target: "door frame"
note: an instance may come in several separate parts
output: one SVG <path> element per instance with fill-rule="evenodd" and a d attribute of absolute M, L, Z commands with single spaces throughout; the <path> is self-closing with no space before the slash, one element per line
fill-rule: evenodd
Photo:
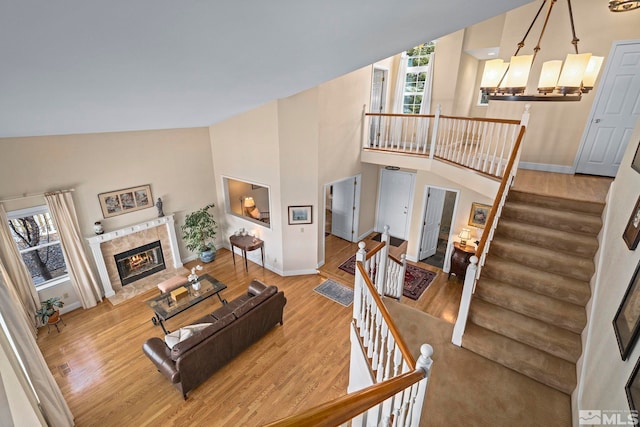
<path fill-rule="evenodd" d="M 631 44 L 640 44 L 640 39 L 632 39 L 630 40 L 622 40 L 614 41 L 607 57 L 606 63 L 595 94 L 594 100 L 591 106 L 590 110 L 576 154 L 572 168 L 572 173 L 576 173 L 579 162 L 585 148 L 587 137 L 589 133 L 591 125 L 595 118 L 596 108 L 601 101 L 604 95 L 600 89 L 604 80 L 608 75 L 611 70 L 612 64 L 611 66 L 613 54 L 618 47 Z"/>
<path fill-rule="evenodd" d="M 455 234 L 454 230 L 456 222 L 458 206 L 460 199 L 460 191 L 459 189 L 444 187 L 436 185 L 425 184 L 423 192 L 423 199 L 421 217 L 423 219 L 425 218 L 427 208 L 429 188 L 434 188 L 455 193 L 455 198 L 452 216 L 452 220 L 443 266 L 442 268 L 444 272 L 448 272 L 450 265 L 450 258 L 453 246 L 451 243 Z M 411 261 L 418 262 L 421 248 L 423 243 L 424 226 L 424 220 L 422 219 L 419 233 L 419 242 L 417 248 L 416 259 L 412 259 Z"/>
<path fill-rule="evenodd" d="M 354 193 L 353 227 L 354 232 L 352 239 L 358 240 L 358 235 L 360 204 L 362 180 L 362 174 L 359 174 L 332 181 L 323 185 L 322 199 L 322 223 L 320 229 L 321 237 L 319 240 L 321 247 L 321 258 L 318 263 L 318 268 L 325 264 L 326 254 L 325 241 L 326 219 L 326 211 L 327 207 L 326 196 L 329 187 L 342 181 L 355 179 L 356 183 Z"/>
<path fill-rule="evenodd" d="M 408 241 L 410 237 L 411 223 L 413 209 L 413 205 L 415 198 L 415 188 L 417 172 L 399 169 L 388 169 L 385 167 L 380 167 L 379 172 L 377 193 L 376 206 L 376 212 L 374 230 L 381 233 L 384 231 L 378 229 L 378 225 L 380 216 L 380 207 L 382 183 L 382 177 L 385 172 L 391 173 L 395 173 L 399 172 L 411 175 L 412 179 L 412 184 L 413 190 L 410 194 L 407 210 L 407 216 L 405 228 L 405 239 Z M 390 235 L 393 235 L 393 230 L 390 230 Z"/>
<path fill-rule="evenodd" d="M 373 90 L 374 76 L 376 70 L 384 72 L 383 73 L 384 82 L 382 86 L 381 99 L 383 100 L 382 105 L 382 109 L 379 113 L 383 113 L 387 111 L 387 106 L 388 84 L 389 68 L 384 66 L 374 64 L 373 69 L 371 75 L 370 96 L 368 108 L 369 112 L 374 113 L 378 113 L 378 111 L 375 112 L 371 111 Z"/>

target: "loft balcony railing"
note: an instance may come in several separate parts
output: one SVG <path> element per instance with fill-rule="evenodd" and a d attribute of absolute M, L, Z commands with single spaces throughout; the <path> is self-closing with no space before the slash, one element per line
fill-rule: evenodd
<path fill-rule="evenodd" d="M 435 115 L 417 115 L 374 113 L 365 113 L 365 129 L 369 129 L 363 144 L 364 149 L 421 156 L 457 164 L 497 179 L 502 179 L 509 159 L 513 151 L 520 128 L 528 116 L 528 105 L 521 120 L 461 117 L 441 115 L 439 105 Z"/>

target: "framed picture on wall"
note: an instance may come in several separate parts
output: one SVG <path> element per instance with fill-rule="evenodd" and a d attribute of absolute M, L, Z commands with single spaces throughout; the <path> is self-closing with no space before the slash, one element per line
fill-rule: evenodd
<path fill-rule="evenodd" d="M 491 208 L 492 206 L 473 202 L 472 205 L 470 214 L 468 224 L 475 227 L 484 228 Z"/>
<path fill-rule="evenodd" d="M 622 359 L 626 360 L 631 353 L 636 342 L 640 331 L 640 261 L 637 266 L 619 307 L 614 317 L 613 324 L 615 333 Z"/>
<path fill-rule="evenodd" d="M 627 245 L 630 250 L 635 250 L 640 240 L 640 195 L 632 211 L 628 222 L 623 234 L 623 239 Z"/>
<path fill-rule="evenodd" d="M 631 411 L 637 411 L 640 404 L 640 379 L 638 376 L 640 365 L 640 358 L 636 363 L 633 370 L 631 375 L 626 384 L 625 389 L 629 405 Z"/>
<path fill-rule="evenodd" d="M 631 165 L 632 168 L 639 173 L 640 173 L 640 140 L 633 159 Z"/>
<path fill-rule="evenodd" d="M 125 189 L 102 193 L 101 192 L 98 196 L 104 219 L 107 218 L 151 207 L 153 206 L 153 198 L 151 192 L 150 185 L 142 185 L 144 186 L 133 187 Z"/>
<path fill-rule="evenodd" d="M 312 224 L 312 208 L 311 204 L 306 206 L 288 206 L 288 221 L 289 225 L 302 224 Z"/>

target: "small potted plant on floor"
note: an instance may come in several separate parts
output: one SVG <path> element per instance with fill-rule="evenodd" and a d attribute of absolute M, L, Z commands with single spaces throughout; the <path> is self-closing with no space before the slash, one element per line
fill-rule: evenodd
<path fill-rule="evenodd" d="M 212 240 L 216 236 L 217 224 L 210 210 L 216 206 L 212 203 L 192 213 L 188 214 L 185 218 L 185 223 L 181 228 L 187 249 L 198 252 L 200 260 L 205 263 L 215 260 L 216 250 Z"/>
<path fill-rule="evenodd" d="M 64 302 L 58 297 L 54 297 L 41 302 L 41 308 L 36 311 L 36 315 L 43 325 L 49 323 L 53 324 L 57 322 L 59 317 L 59 313 L 58 308 L 64 307 Z"/>

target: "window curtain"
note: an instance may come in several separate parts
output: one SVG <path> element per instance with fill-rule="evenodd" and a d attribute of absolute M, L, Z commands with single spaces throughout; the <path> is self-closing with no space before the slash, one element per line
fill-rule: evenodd
<path fill-rule="evenodd" d="M 73 426 L 73 416 L 38 347 L 35 338 L 30 334 L 31 326 L 24 318 L 23 313 L 16 308 L 21 304 L 0 275 L 0 311 L 2 320 L 6 326 L 6 332 L 3 328 L 0 332 L 9 334 L 14 346 L 12 350 L 20 360 L 24 368 L 24 373 L 30 381 L 36 396 L 40 404 L 41 412 L 49 426 L 62 427 Z M 31 388 L 23 390 L 29 395 L 33 395 Z"/>
<path fill-rule="evenodd" d="M 420 114 L 430 114 L 431 99 L 432 95 L 433 74 L 434 66 L 435 52 L 429 53 L 429 59 L 428 68 L 423 96 L 420 109 Z"/>
<path fill-rule="evenodd" d="M 101 293 L 85 252 L 76 212 L 71 193 L 71 191 L 46 193 L 45 197 L 50 213 L 58 231 L 63 252 L 67 262 L 67 266 L 71 283 L 79 297 L 83 308 L 94 307 L 101 298 Z"/>
<path fill-rule="evenodd" d="M 4 206 L 0 203 L 0 264 L 2 264 L 0 274 L 4 281 L 15 293 L 19 302 L 19 306 L 28 320 L 31 327 L 31 332 L 35 338 L 37 334 L 37 321 L 35 316 L 36 310 L 40 307 L 39 298 L 32 281 L 31 276 L 26 267 L 11 234 L 9 227 L 8 220 Z"/>
<path fill-rule="evenodd" d="M 406 52 L 402 52 L 398 65 L 395 88 L 394 90 L 393 107 L 393 112 L 397 114 L 403 114 L 403 106 L 404 90 L 406 75 L 407 65 L 407 61 L 408 63 Z"/>

